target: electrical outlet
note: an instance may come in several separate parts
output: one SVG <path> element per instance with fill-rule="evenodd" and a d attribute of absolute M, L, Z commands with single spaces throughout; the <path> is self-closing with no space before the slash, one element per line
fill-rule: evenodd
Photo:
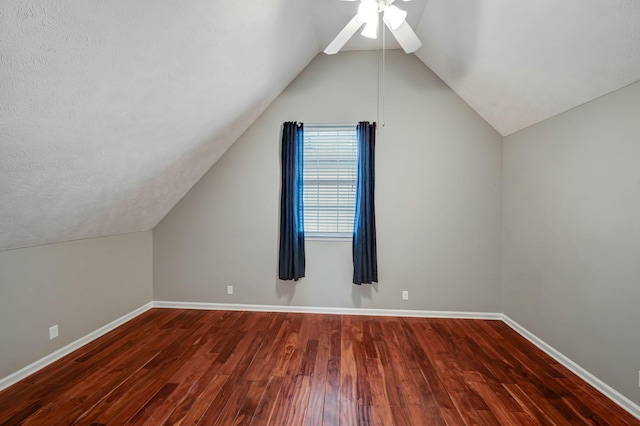
<path fill-rule="evenodd" d="M 49 328 L 49 332 L 50 340 L 54 339 L 54 338 L 58 337 L 59 332 L 58 331 L 58 326 L 57 324 Z"/>
<path fill-rule="evenodd" d="M 228 295 L 232 295 L 233 293 L 233 286 L 227 286 L 227 293 Z"/>
<path fill-rule="evenodd" d="M 404 301 L 408 301 L 409 297 L 408 291 L 404 290 L 403 292 L 402 290 L 402 300 Z"/>

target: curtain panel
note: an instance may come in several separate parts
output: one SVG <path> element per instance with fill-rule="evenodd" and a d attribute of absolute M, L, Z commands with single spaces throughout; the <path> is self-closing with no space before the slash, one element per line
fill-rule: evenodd
<path fill-rule="evenodd" d="M 374 192 L 375 186 L 375 145 L 376 123 L 360 122 L 357 127 L 357 140 L 358 150 L 356 196 L 354 227 L 352 246 L 354 270 L 353 277 L 353 284 L 369 284 L 373 282 L 378 282 L 376 233 Z"/>
<path fill-rule="evenodd" d="M 305 251 L 304 228 L 303 201 L 303 124 L 295 122 L 284 122 L 282 132 L 281 155 L 281 184 L 279 262 L 279 279 L 284 280 L 297 280 L 305 276 Z"/>

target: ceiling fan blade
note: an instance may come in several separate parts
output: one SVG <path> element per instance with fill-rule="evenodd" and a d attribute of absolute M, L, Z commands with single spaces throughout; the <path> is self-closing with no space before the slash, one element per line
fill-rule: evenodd
<path fill-rule="evenodd" d="M 347 42 L 364 23 L 358 21 L 358 15 L 356 14 L 352 19 L 341 31 L 327 47 L 323 52 L 330 55 L 337 53 Z"/>
<path fill-rule="evenodd" d="M 385 23 L 391 32 L 397 40 L 403 49 L 407 54 L 415 52 L 422 44 L 415 33 L 405 20 L 400 26 L 393 30 L 389 24 Z"/>

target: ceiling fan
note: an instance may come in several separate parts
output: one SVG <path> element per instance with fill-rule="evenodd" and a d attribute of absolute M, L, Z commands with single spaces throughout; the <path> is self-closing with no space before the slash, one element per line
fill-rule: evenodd
<path fill-rule="evenodd" d="M 376 39 L 377 37 L 380 18 L 380 14 L 382 14 L 382 21 L 389 29 L 406 53 L 411 53 L 417 50 L 422 44 L 412 29 L 406 21 L 407 12 L 400 9 L 392 4 L 396 0 L 360 0 L 357 13 L 327 47 L 324 51 L 327 54 L 335 54 L 342 48 L 361 26 L 365 26 L 361 34 L 366 37 Z M 354 0 L 344 0 L 347 1 L 356 1 Z"/>

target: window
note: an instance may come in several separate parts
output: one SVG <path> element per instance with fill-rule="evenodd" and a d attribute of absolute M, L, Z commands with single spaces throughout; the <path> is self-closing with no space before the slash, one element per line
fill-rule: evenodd
<path fill-rule="evenodd" d="M 304 124 L 303 198 L 304 208 L 304 228 L 306 236 L 325 237 L 351 237 L 353 232 L 357 167 L 356 125 L 310 125 Z"/>

